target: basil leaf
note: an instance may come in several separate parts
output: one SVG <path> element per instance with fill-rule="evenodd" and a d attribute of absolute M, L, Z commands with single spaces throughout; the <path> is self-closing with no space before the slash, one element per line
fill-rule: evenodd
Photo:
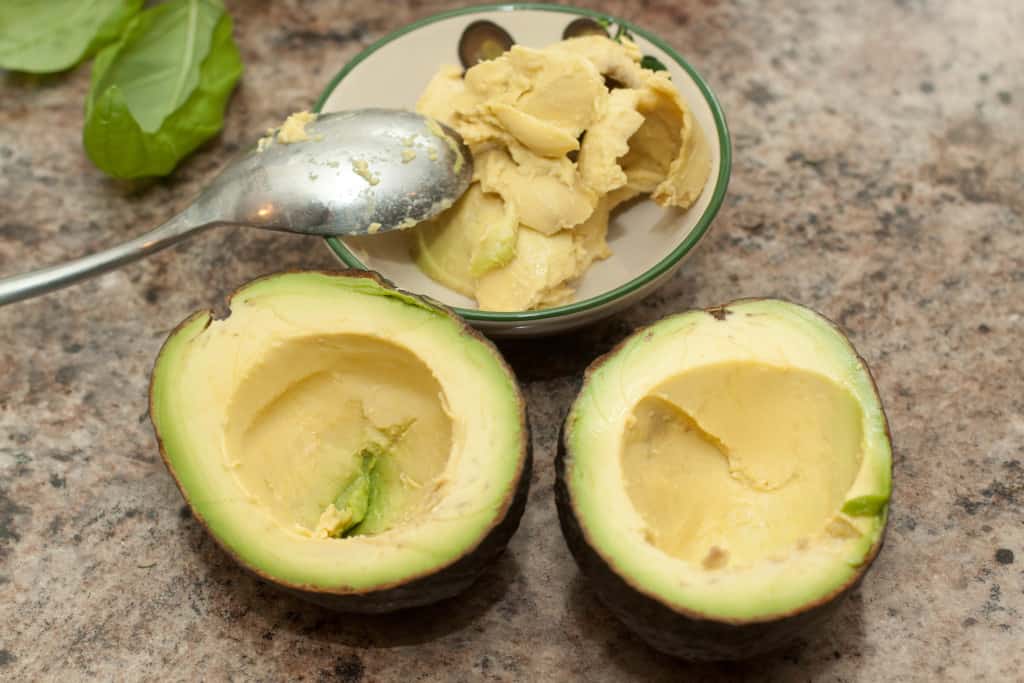
<path fill-rule="evenodd" d="M 653 71 L 667 71 L 667 68 L 660 60 L 653 56 L 649 55 L 644 55 L 640 63 L 641 67 Z"/>
<path fill-rule="evenodd" d="M 3 0 L 0 4 L 0 68 L 33 73 L 52 73 L 66 70 L 89 57 L 102 47 L 116 40 L 129 22 L 142 6 L 144 0 Z"/>
<path fill-rule="evenodd" d="M 158 6 L 139 15 L 126 32 L 119 45 L 116 57 L 98 74 L 94 71 L 93 87 L 101 92 L 114 84 L 120 88 L 132 114 L 146 132 L 152 132 L 158 129 L 165 118 L 182 105 L 198 84 L 200 65 L 208 54 L 214 28 L 225 11 L 220 0 L 175 0 Z"/>
<path fill-rule="evenodd" d="M 83 140 L 88 156 L 100 169 L 118 178 L 135 178 L 169 174 L 181 159 L 221 130 L 225 105 L 242 71 L 240 55 L 232 37 L 232 22 L 219 0 L 173 0 L 137 15 L 119 42 L 102 50 L 95 60 L 87 103 Z"/>

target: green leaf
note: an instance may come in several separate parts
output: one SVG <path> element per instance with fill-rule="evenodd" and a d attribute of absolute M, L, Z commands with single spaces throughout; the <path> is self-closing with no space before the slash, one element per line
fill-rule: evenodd
<path fill-rule="evenodd" d="M 644 68 L 653 71 L 667 71 L 667 67 L 659 60 L 655 57 L 650 55 L 645 55 L 641 60 L 640 65 Z"/>
<path fill-rule="evenodd" d="M 143 0 L 1 0 L 0 5 L 0 68 L 33 73 L 52 73 L 65 70 L 76 65 L 93 54 L 102 47 L 116 40 L 143 4 Z"/>
<path fill-rule="evenodd" d="M 83 141 L 89 158 L 106 173 L 119 178 L 134 178 L 169 174 L 179 161 L 221 130 L 225 105 L 242 71 L 240 55 L 232 37 L 232 22 L 219 0 L 174 0 L 141 13 L 133 20 L 119 42 L 102 50 L 94 62 L 91 87 L 86 104 L 86 119 Z"/>
<path fill-rule="evenodd" d="M 885 507 L 889 500 L 888 496 L 882 495 L 866 495 L 854 498 L 846 501 L 842 508 L 842 513 L 852 516 L 874 516 L 880 513 Z"/>
<path fill-rule="evenodd" d="M 621 22 L 614 21 L 609 17 L 598 17 L 594 21 L 608 32 L 610 29 L 613 23 L 615 23 L 616 29 L 613 35 L 610 36 L 613 41 L 620 42 L 623 36 L 633 41 L 633 37 L 632 35 Z"/>
<path fill-rule="evenodd" d="M 99 93 L 114 85 L 120 88 L 134 118 L 146 132 L 156 131 L 167 117 L 181 106 L 198 85 L 200 66 L 210 50 L 213 33 L 224 12 L 223 6 L 219 0 L 175 0 L 145 11 L 129 26 L 117 48 L 117 54 L 99 74 L 94 71 L 93 86 Z"/>

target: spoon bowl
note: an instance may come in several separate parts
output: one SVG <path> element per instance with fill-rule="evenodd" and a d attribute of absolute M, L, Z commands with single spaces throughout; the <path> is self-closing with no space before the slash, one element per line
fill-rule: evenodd
<path fill-rule="evenodd" d="M 306 140 L 289 144 L 280 142 L 281 136 L 270 135 L 230 165 L 198 199 L 208 204 L 208 212 L 222 217 L 229 222 L 276 230 L 324 236 L 357 235 L 406 228 L 433 217 L 450 206 L 467 188 L 472 176 L 472 158 L 457 133 L 443 125 L 413 112 L 381 109 L 368 109 L 324 114 L 305 126 Z"/>
<path fill-rule="evenodd" d="M 435 216 L 453 204 L 468 187 L 473 174 L 472 157 L 457 133 L 437 122 L 406 110 L 364 109 L 319 115 L 304 126 L 303 134 L 286 136 L 274 130 L 227 166 L 188 208 L 153 230 L 113 248 L 60 265 L 0 279 L 0 305 L 39 295 L 115 268 L 165 248 L 206 228 L 222 225 L 239 225 L 325 237 L 362 235 L 407 228 Z"/>

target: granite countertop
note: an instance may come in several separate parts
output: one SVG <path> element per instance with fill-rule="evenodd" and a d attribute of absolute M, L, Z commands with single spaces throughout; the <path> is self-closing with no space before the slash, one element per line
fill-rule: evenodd
<path fill-rule="evenodd" d="M 586 3 L 658 30 L 706 76 L 722 100 L 734 136 L 735 162 L 728 198 L 709 238 L 668 286 L 621 315 L 567 338 L 502 345 L 528 397 L 536 460 L 528 509 L 509 550 L 462 599 L 402 614 L 375 618 L 336 615 L 279 593 L 238 570 L 194 521 L 160 460 L 146 412 L 148 373 L 161 341 L 178 321 L 257 275 L 288 267 L 337 267 L 317 240 L 231 229 L 213 231 L 140 263 L 48 297 L 0 310 L 0 679 L 335 680 L 780 680 L 1024 680 L 1024 122 L 1024 70 L 1019 43 L 1024 7 L 1018 0 L 852 2 L 617 1 Z M 581 579 L 558 530 L 552 488 L 556 430 L 586 364 L 634 329 L 671 312 L 752 295 L 779 295 L 810 305 L 843 324 L 874 370 L 894 434 L 895 494 L 886 546 L 864 584 L 817 638 L 747 664 L 689 665 L 653 653 L 609 616 Z M 111 182 L 89 164 L 79 143 L 89 68 L 46 79 L 0 73 L 0 273 L 13 273 L 107 246 L 155 225 L 181 208 L 230 153 L 296 108 L 310 105 L 331 75 L 364 46 L 395 27 L 457 4 L 438 0 L 244 3 L 231 3 L 247 73 L 231 104 L 224 134 L 164 180 L 145 188 Z"/>

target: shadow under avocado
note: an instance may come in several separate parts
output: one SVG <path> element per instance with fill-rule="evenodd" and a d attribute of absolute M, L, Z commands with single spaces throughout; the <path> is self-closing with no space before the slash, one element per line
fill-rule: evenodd
<path fill-rule="evenodd" d="M 579 377 L 591 362 L 611 349 L 632 332 L 632 328 L 622 315 L 617 315 L 576 331 L 538 338 L 495 340 L 495 344 L 520 381 L 543 380 L 567 377 Z"/>
<path fill-rule="evenodd" d="M 817 680 L 826 675 L 843 653 L 860 655 L 865 635 L 862 613 L 862 603 L 859 592 L 854 592 L 822 630 L 807 640 L 802 639 L 781 650 L 744 660 L 729 662 L 690 662 L 674 658 L 656 651 L 627 629 L 599 600 L 582 574 L 577 573 L 570 586 L 567 598 L 568 619 L 575 622 L 582 636 L 601 645 L 610 664 L 621 673 L 623 680 L 664 681 L 692 680 L 699 681 L 768 681 L 791 677 L 797 673 L 800 679 Z"/>
<path fill-rule="evenodd" d="M 669 315 L 686 311 L 695 306 L 699 272 L 691 267 L 688 272 L 677 273 L 662 286 L 622 311 L 576 330 L 554 335 L 535 338 L 493 340 L 497 347 L 521 381 L 544 380 L 567 377 L 581 377 L 583 372 L 594 360 L 610 351 L 619 343 L 638 329 L 649 326 Z"/>
<path fill-rule="evenodd" d="M 284 623 L 285 629 L 325 642 L 339 643 L 354 647 L 385 648 L 418 644 L 434 640 L 465 628 L 488 611 L 501 600 L 520 572 L 515 557 L 505 551 L 497 560 L 486 568 L 477 580 L 463 593 L 434 604 L 381 615 L 355 615 L 333 611 L 286 595 L 287 600 L 294 603 L 290 608 L 304 612 L 303 623 Z"/>
<path fill-rule="evenodd" d="M 425 643 L 463 629 L 489 610 L 505 596 L 509 586 L 517 581 L 520 569 L 513 555 L 506 550 L 492 563 L 487 566 L 475 582 L 463 593 L 435 604 L 381 615 L 341 613 L 303 600 L 254 575 L 234 561 L 189 515 L 183 522 L 191 533 L 201 533 L 204 537 L 195 552 L 206 573 L 202 581 L 218 586 L 217 590 L 232 592 L 231 599 L 244 605 L 243 613 L 252 610 L 260 612 L 273 631 L 285 631 L 322 641 L 364 648 L 390 647 Z"/>

